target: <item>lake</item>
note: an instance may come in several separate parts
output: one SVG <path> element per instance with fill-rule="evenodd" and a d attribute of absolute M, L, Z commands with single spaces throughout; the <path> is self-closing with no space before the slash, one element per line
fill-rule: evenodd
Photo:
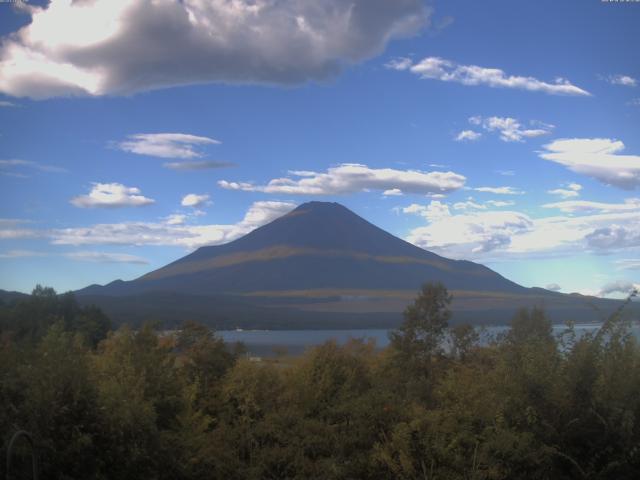
<path fill-rule="evenodd" d="M 251 355 L 267 357 L 276 355 L 276 350 L 281 350 L 290 355 L 297 355 L 312 347 L 316 346 L 333 339 L 339 344 L 344 344 L 350 339 L 373 339 L 379 348 L 385 348 L 389 343 L 388 335 L 391 329 L 361 329 L 357 330 L 238 330 L 216 331 L 226 342 L 243 342 Z M 481 343 L 485 344 L 492 338 L 508 329 L 506 326 L 488 326 L 480 329 Z M 587 332 L 596 330 L 601 326 L 597 324 L 576 324 L 575 329 L 578 336 Z M 632 330 L 636 338 L 640 339 L 640 325 L 634 323 Z M 563 325 L 555 325 L 553 329 L 558 336 L 567 328 Z"/>

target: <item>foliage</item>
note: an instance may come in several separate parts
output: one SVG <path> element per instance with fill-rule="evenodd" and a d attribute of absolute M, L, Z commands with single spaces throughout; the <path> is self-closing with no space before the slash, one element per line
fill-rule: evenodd
<path fill-rule="evenodd" d="M 9 435 L 19 428 L 28 429 L 36 439 L 42 463 L 42 478 L 63 479 L 149 478 L 154 479 L 566 479 L 636 479 L 640 470 L 640 347 L 618 311 L 597 334 L 580 335 L 571 324 L 558 340 L 541 309 L 518 311 L 509 332 L 489 345 L 479 345 L 477 332 L 469 326 L 448 327 L 450 296 L 442 285 L 425 285 L 418 299 L 406 311 L 404 325 L 392 335 L 392 343 L 385 351 L 358 340 L 342 346 L 330 341 L 295 359 L 281 357 L 256 363 L 222 341 L 210 329 L 187 321 L 177 333 L 158 332 L 148 325 L 136 331 L 127 327 L 91 337 L 88 332 L 100 332 L 103 314 L 76 305 L 72 298 L 39 287 L 27 302 L 0 307 L 4 331 L 0 343 L 0 424 L 3 459 Z"/>

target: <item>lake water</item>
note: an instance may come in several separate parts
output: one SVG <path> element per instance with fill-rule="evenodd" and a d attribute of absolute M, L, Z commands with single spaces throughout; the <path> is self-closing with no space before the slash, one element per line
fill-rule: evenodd
<path fill-rule="evenodd" d="M 275 356 L 278 350 L 290 355 L 298 355 L 307 349 L 321 344 L 329 340 L 334 340 L 339 344 L 344 344 L 350 339 L 373 339 L 379 348 L 385 348 L 389 343 L 389 329 L 359 330 L 242 330 L 220 331 L 216 332 L 227 342 L 243 342 L 252 356 Z M 509 327 L 501 326 L 489 326 L 480 330 L 481 342 L 486 344 L 489 340 L 497 335 L 506 331 Z M 594 324 L 576 324 L 575 329 L 578 336 L 587 332 L 596 330 L 601 326 Z M 640 339 L 640 325 L 635 324 L 631 329 L 636 338 Z M 563 325 L 553 326 L 555 334 L 559 335 L 567 328 Z"/>

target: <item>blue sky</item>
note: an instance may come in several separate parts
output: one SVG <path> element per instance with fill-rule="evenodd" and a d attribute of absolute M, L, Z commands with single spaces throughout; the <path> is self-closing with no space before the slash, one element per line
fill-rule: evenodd
<path fill-rule="evenodd" d="M 640 66 L 640 2 L 583 1 L 498 2 L 393 0 L 253 1 L 97 1 L 89 3 L 62 1 L 0 5 L 0 289 L 30 291 L 37 282 L 65 291 L 120 278 L 129 280 L 179 258 L 198 246 L 227 242 L 309 200 L 338 201 L 391 233 L 444 256 L 480 261 L 520 284 L 602 295 L 619 295 L 640 281 Z"/>

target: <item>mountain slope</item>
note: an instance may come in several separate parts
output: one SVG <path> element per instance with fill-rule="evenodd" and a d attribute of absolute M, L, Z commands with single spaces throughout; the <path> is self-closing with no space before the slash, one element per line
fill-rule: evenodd
<path fill-rule="evenodd" d="M 454 319 L 484 323 L 505 323 L 518 307 L 542 305 L 560 321 L 571 319 L 581 321 L 594 319 L 594 312 L 582 296 L 577 297 L 536 289 L 524 288 L 480 264 L 448 259 L 414 246 L 373 225 L 337 203 L 310 202 L 228 244 L 204 247 L 170 264 L 132 281 L 116 281 L 104 286 L 93 285 L 77 292 L 81 302 L 98 304 L 121 321 L 161 319 L 167 324 L 190 318 L 225 326 L 234 325 L 261 327 L 303 326 L 316 328 L 320 325 L 368 326 L 398 323 L 403 310 L 425 281 L 441 281 L 454 295 Z M 619 302 L 587 299 L 605 309 L 614 308 Z"/>
<path fill-rule="evenodd" d="M 201 248 L 181 259 L 130 282 L 117 282 L 101 289 L 90 289 L 91 293 L 119 295 L 161 290 L 201 295 L 240 293 L 259 291 L 281 291 L 319 289 L 340 289 L 415 290 L 425 281 L 442 281 L 451 289 L 522 292 L 523 288 L 481 265 L 466 261 L 453 261 L 419 248 L 400 239 L 373 225 L 337 203 L 310 202 L 300 206 L 288 214 L 228 244 Z"/>

